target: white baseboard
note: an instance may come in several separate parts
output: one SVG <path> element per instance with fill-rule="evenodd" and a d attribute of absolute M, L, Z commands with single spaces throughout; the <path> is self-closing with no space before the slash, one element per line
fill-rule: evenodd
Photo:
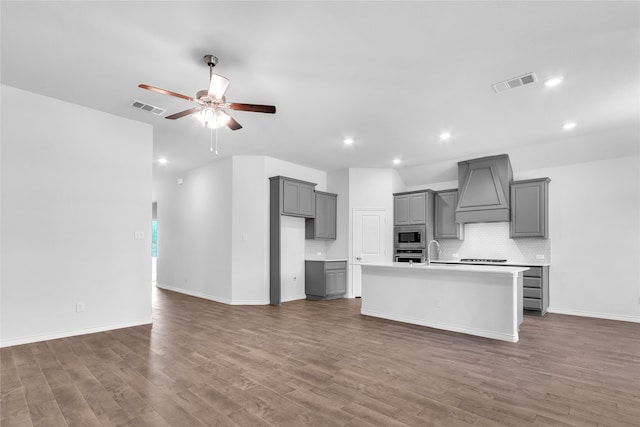
<path fill-rule="evenodd" d="M 297 300 L 306 299 L 306 294 L 298 294 L 300 295 L 295 295 L 282 298 L 281 297 L 281 302 L 288 302 Z"/>
<path fill-rule="evenodd" d="M 547 312 L 552 313 L 568 315 L 584 317 L 598 318 L 602 319 L 611 320 L 631 322 L 636 323 L 640 323 L 640 316 L 635 316 L 619 315 L 607 313 L 594 312 L 578 310 L 561 308 L 555 307 L 549 307 Z"/>
<path fill-rule="evenodd" d="M 136 321 L 103 325 L 89 328 L 78 329 L 65 331 L 60 331 L 48 334 L 13 339 L 0 341 L 0 348 L 32 343 L 50 340 L 70 337 L 107 331 L 138 326 L 151 324 L 152 320 L 150 318 Z"/>
<path fill-rule="evenodd" d="M 156 285 L 159 288 L 168 290 L 192 296 L 229 305 L 267 305 L 271 302 L 268 300 L 232 300 L 225 298 L 223 298 L 204 293 L 172 286 L 157 282 Z"/>

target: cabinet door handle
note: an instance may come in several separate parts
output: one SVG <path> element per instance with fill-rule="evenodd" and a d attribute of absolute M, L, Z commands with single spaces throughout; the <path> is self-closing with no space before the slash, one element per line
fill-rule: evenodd
<path fill-rule="evenodd" d="M 357 258 L 356 256 L 356 260 L 358 261 L 361 261 L 362 259 L 362 258 L 358 256 Z"/>

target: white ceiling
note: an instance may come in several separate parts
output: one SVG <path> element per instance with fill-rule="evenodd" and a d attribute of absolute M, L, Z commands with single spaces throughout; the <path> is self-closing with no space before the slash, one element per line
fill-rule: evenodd
<path fill-rule="evenodd" d="M 576 151 L 611 144 L 607 149 L 595 150 L 608 156 L 638 151 L 640 104 L 640 3 L 636 1 L 563 2 L 537 1 L 491 2 L 431 1 L 273 2 L 269 1 L 199 2 L 20 2 L 1 2 L 1 83 L 154 125 L 154 157 L 166 156 L 171 162 L 158 171 L 182 171 L 235 154 L 265 155 L 328 171 L 350 167 L 391 167 L 394 156 L 403 159 L 398 171 L 411 181 L 411 170 L 420 165 L 454 164 L 461 159 L 541 147 L 558 147 L 551 157 L 547 151 L 536 161 L 568 162 Z M 140 89 L 136 85 L 144 83 L 191 96 L 208 85 L 208 69 L 201 57 L 212 53 L 220 59 L 215 72 L 232 80 L 226 93 L 227 101 L 277 105 L 276 115 L 233 111 L 232 116 L 245 127 L 235 132 L 225 128 L 218 131 L 219 157 L 209 153 L 210 130 L 199 127 L 191 116 L 172 121 L 129 107 L 135 99 L 166 109 L 168 115 L 194 106 L 190 102 Z M 540 81 L 496 95 L 491 84 L 534 71 Z M 544 87 L 544 79 L 563 74 L 565 82 L 554 89 Z M 574 120 L 579 126 L 569 133 L 561 129 L 562 122 Z M 438 140 L 442 130 L 453 134 L 448 144 Z M 345 147 L 341 141 L 348 136 L 356 139 L 352 147 Z M 429 167 L 419 167 L 426 175 Z"/>

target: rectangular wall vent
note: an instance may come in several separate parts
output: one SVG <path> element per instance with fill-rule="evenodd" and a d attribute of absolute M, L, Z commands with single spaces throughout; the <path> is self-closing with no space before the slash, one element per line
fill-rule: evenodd
<path fill-rule="evenodd" d="M 536 82 L 537 80 L 535 73 L 529 73 L 524 75 L 506 80 L 498 83 L 493 84 L 492 87 L 496 93 L 499 93 L 522 86 Z"/>
<path fill-rule="evenodd" d="M 147 104 L 144 103 L 136 100 L 135 100 L 129 105 L 132 107 L 136 109 L 138 109 L 149 112 L 156 115 L 161 115 L 165 113 L 166 109 L 164 109 Z"/>

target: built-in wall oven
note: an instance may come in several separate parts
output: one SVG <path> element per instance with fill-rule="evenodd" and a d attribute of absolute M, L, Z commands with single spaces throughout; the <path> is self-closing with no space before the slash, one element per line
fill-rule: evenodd
<path fill-rule="evenodd" d="M 394 262 L 403 262 L 424 263 L 426 259 L 425 253 L 425 249 L 395 249 L 394 254 Z"/>
<path fill-rule="evenodd" d="M 426 249 L 426 226 L 414 225 L 416 226 L 396 226 L 394 229 L 394 249 Z"/>

